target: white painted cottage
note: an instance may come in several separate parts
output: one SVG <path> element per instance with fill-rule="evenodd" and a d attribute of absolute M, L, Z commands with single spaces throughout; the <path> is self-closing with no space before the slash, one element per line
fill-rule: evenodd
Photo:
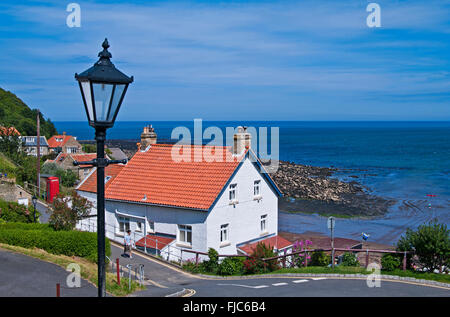
<path fill-rule="evenodd" d="M 142 151 L 138 151 L 126 165 L 110 165 L 105 170 L 105 185 L 106 233 L 107 237 L 121 243 L 126 230 L 130 229 L 137 247 L 151 253 L 156 253 L 177 261 L 181 255 L 181 249 L 205 252 L 210 248 L 214 248 L 221 254 L 249 254 L 255 242 L 262 241 L 273 246 L 279 251 L 290 247 L 292 243 L 278 236 L 278 197 L 282 194 L 248 146 L 235 147 L 240 153 L 228 147 L 162 144 L 150 144 Z M 95 168 L 77 188 L 78 193 L 96 203 L 96 173 Z M 78 229 L 96 231 L 96 217 L 78 223 Z M 192 253 L 182 252 L 183 260 L 195 257 Z M 185 160 L 179 161 L 180 152 Z"/>

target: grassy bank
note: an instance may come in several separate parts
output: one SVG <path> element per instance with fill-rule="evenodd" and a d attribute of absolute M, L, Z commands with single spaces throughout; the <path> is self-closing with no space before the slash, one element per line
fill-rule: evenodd
<path fill-rule="evenodd" d="M 53 263 L 65 269 L 70 263 L 77 263 L 81 269 L 80 273 L 82 278 L 97 286 L 97 265 L 94 263 L 84 258 L 74 256 L 70 257 L 69 256 L 52 254 L 40 249 L 35 248 L 31 249 L 0 243 L 0 248 L 33 257 L 48 262 Z M 129 291 L 128 287 L 129 283 L 127 278 L 121 278 L 121 285 L 117 284 L 116 274 L 108 272 L 106 274 L 106 291 L 113 296 L 125 296 L 139 290 L 146 289 L 140 286 L 135 281 L 131 281 L 131 288 Z"/>

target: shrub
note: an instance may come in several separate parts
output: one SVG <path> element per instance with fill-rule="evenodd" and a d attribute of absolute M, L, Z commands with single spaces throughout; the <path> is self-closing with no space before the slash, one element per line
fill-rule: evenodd
<path fill-rule="evenodd" d="M 441 267 L 449 263 L 450 253 L 450 231 L 445 224 L 440 224 L 435 220 L 420 226 L 416 231 L 407 228 L 405 235 L 401 237 L 397 244 L 397 250 L 402 251 L 408 251 L 415 250 L 415 253 L 421 266 L 432 272 L 436 269 L 441 269 Z M 411 264 L 412 255 L 410 253 L 407 257 L 407 265 L 410 266 Z"/>
<path fill-rule="evenodd" d="M 279 267 L 278 260 L 263 261 L 262 259 L 265 258 L 275 257 L 276 255 L 273 250 L 273 247 L 264 245 L 266 244 L 259 242 L 253 250 L 253 251 L 249 259 L 248 259 L 243 262 L 244 266 L 244 272 L 248 274 L 262 273 L 267 272 L 276 271 Z"/>
<path fill-rule="evenodd" d="M 28 230 L 46 230 L 53 231 L 53 227 L 52 229 L 48 224 L 34 223 L 29 223 L 11 222 L 7 222 L 9 223 L 4 223 L 0 224 L 0 230 L 9 230 L 13 229 Z"/>
<path fill-rule="evenodd" d="M 15 222 L 30 223 L 34 221 L 34 211 L 30 210 L 25 206 L 14 202 L 7 202 L 0 200 L 0 218 L 7 222 Z M 38 218 L 39 214 L 36 210 L 36 217 Z"/>
<path fill-rule="evenodd" d="M 201 269 L 202 269 L 207 272 L 212 273 L 216 273 L 218 268 L 218 253 L 215 249 L 211 248 L 209 248 L 208 252 L 209 260 L 205 261 L 201 263 Z"/>
<path fill-rule="evenodd" d="M 63 231 L 37 230 L 9 229 L 7 230 L 0 230 L 0 243 L 24 247 L 25 248 L 39 248 L 53 254 L 61 254 L 69 256 L 77 256 L 86 258 L 94 262 L 97 260 L 97 233 L 74 231 Z M 106 239 L 105 245 L 106 249 L 106 255 L 110 257 L 111 251 L 109 239 Z"/>
<path fill-rule="evenodd" d="M 293 245 L 292 250 L 293 253 L 306 250 L 308 246 L 308 245 L 312 245 L 312 241 L 308 240 L 303 241 L 302 240 L 298 241 L 295 241 Z M 305 262 L 305 253 L 299 253 L 293 256 L 293 260 L 294 264 L 298 267 L 300 267 L 304 266 Z M 310 254 L 306 252 L 306 260 L 309 262 L 311 258 Z"/>
<path fill-rule="evenodd" d="M 310 265 L 313 266 L 327 266 L 331 263 L 330 256 L 328 255 L 323 251 L 314 251 L 311 256 L 311 260 Z"/>
<path fill-rule="evenodd" d="M 344 266 L 360 266 L 360 264 L 355 254 L 348 252 L 347 252 L 342 255 L 342 260 L 341 265 Z"/>
<path fill-rule="evenodd" d="M 199 273 L 200 271 L 201 266 L 195 264 L 195 260 L 192 260 L 190 259 L 188 260 L 182 264 L 182 268 L 187 271 L 193 273 Z"/>
<path fill-rule="evenodd" d="M 231 275 L 242 274 L 244 270 L 244 265 L 243 267 L 244 260 L 243 258 L 237 257 L 227 257 L 220 263 L 217 272 L 220 275 Z"/>
<path fill-rule="evenodd" d="M 401 268 L 401 264 L 402 262 L 398 256 L 397 255 L 389 254 L 384 254 L 381 259 L 381 265 L 383 270 L 390 271 Z"/>
<path fill-rule="evenodd" d="M 50 225 L 56 230 L 72 230 L 75 228 L 77 221 L 82 219 L 88 215 L 93 205 L 90 201 L 73 191 L 71 197 L 66 197 L 61 193 L 53 200 L 52 204 L 52 208 L 53 212 L 50 216 L 49 221 Z"/>

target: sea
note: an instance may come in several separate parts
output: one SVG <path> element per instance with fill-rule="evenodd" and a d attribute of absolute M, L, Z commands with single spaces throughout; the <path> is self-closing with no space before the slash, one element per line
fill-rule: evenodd
<path fill-rule="evenodd" d="M 397 201 L 384 216 L 373 219 L 350 219 L 338 218 L 336 222 L 335 235 L 340 237 L 360 239 L 362 232 L 369 234 L 369 241 L 393 245 L 408 228 L 415 229 L 420 225 L 436 219 L 450 227 L 450 122 L 396 122 L 392 121 L 378 122 L 352 122 L 275 121 L 202 121 L 202 130 L 212 127 L 218 127 L 226 137 L 226 127 L 248 126 L 268 131 L 268 154 L 272 148 L 270 144 L 271 137 L 278 131 L 279 149 L 279 159 L 302 164 L 325 167 L 335 167 L 340 170 L 333 176 L 345 181 L 356 181 L 365 186 L 366 190 L 377 195 Z M 171 137 L 175 128 L 187 128 L 194 138 L 194 121 L 138 121 L 132 122 L 118 121 L 113 128 L 107 131 L 107 139 L 117 139 L 138 140 L 144 126 L 151 124 L 158 135 L 158 140 L 177 141 Z M 327 218 L 314 214 L 296 214 L 280 212 L 279 219 L 279 230 L 298 233 L 313 232 L 328 234 Z M 85 122 L 54 122 L 58 131 L 77 136 L 78 140 L 94 140 L 94 129 Z M 208 143 L 209 139 L 204 139 L 204 143 Z"/>

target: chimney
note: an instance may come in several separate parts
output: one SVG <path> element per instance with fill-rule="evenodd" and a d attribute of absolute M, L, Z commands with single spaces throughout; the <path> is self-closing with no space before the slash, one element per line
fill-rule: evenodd
<path fill-rule="evenodd" d="M 242 154 L 246 149 L 250 149 L 251 145 L 251 134 L 247 131 L 247 127 L 242 127 L 240 126 L 237 128 L 238 132 L 234 134 L 233 150 L 233 154 L 238 155 L 238 154 Z"/>
<path fill-rule="evenodd" d="M 140 149 L 146 150 L 144 149 L 146 149 L 148 145 L 155 144 L 156 144 L 157 140 L 157 135 L 154 131 L 154 129 L 151 124 L 150 126 L 145 126 L 141 135 Z"/>

